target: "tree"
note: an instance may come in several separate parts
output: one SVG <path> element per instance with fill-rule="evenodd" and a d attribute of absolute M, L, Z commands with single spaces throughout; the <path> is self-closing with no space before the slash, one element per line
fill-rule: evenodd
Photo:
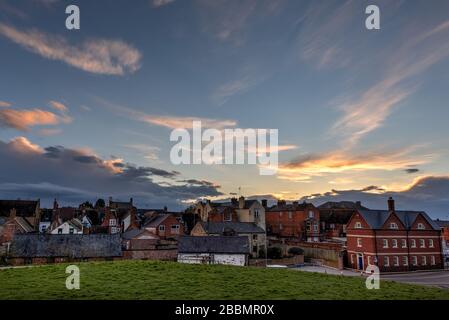
<path fill-rule="evenodd" d="M 106 204 L 105 205 L 105 200 L 101 198 L 100 198 L 96 201 L 95 206 L 97 208 L 104 208 Z"/>

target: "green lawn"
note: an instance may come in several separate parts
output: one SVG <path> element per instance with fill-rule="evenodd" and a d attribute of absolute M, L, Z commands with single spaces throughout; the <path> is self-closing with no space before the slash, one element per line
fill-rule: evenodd
<path fill-rule="evenodd" d="M 167 262 L 139 261 L 120 261 L 114 262 L 80 263 L 81 290 L 66 290 L 65 285 L 66 276 L 65 271 L 66 265 L 54 265 L 0 270 L 0 300 L 7 299 L 449 299 L 449 290 L 409 285 L 382 281 L 380 290 L 367 290 L 363 278 L 336 276 L 282 269 L 269 269 L 249 267 L 190 265 Z"/>

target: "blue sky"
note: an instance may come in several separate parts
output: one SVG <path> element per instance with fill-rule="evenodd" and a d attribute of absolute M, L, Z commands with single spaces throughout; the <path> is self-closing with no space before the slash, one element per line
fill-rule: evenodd
<path fill-rule="evenodd" d="M 447 175 L 449 99 L 449 26 L 447 1 L 355 1 L 220 0 L 164 1 L 80 1 L 42 0 L 16 1 L 0 0 L 0 137 L 3 157 L 15 163 L 2 166 L 3 196 L 40 197 L 47 200 L 56 196 L 69 205 L 87 197 L 136 197 L 142 205 L 155 206 L 168 203 L 174 207 L 201 196 L 227 197 L 241 188 L 244 195 L 267 195 L 292 199 L 305 198 L 317 201 L 330 190 L 355 191 L 344 195 L 352 200 L 374 194 L 381 207 L 388 192 L 404 195 L 437 176 L 440 188 L 448 188 Z M 280 170 L 276 176 L 260 177 L 257 166 L 174 166 L 169 162 L 170 133 L 174 125 L 200 118 L 204 123 L 233 124 L 239 128 L 278 128 L 280 144 L 287 150 L 280 152 Z M 432 213 L 443 217 L 449 213 L 445 207 L 448 200 L 425 191 L 419 210 L 432 206 Z M 365 28 L 365 6 L 376 3 L 381 9 L 381 30 L 370 31 Z M 70 31 L 65 28 L 65 6 L 77 3 L 81 12 L 81 30 Z M 67 169 L 74 170 L 83 182 L 68 177 Z M 34 173 L 33 163 L 37 163 L 44 175 Z M 59 148 L 58 156 L 48 147 Z M 377 186 L 368 192 L 363 190 L 369 186 Z"/>

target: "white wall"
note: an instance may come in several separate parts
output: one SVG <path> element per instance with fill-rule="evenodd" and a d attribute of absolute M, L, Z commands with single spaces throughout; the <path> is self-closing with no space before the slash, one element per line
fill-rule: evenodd
<path fill-rule="evenodd" d="M 182 263 L 199 264 L 203 263 L 207 263 L 211 260 L 216 264 L 220 264 L 240 266 L 245 266 L 246 259 L 244 254 L 214 254 L 210 255 L 206 253 L 202 254 L 190 254 L 178 253 L 178 262 Z M 211 256 L 210 259 L 207 257 Z"/>
<path fill-rule="evenodd" d="M 70 234 L 70 229 L 73 228 L 74 228 L 74 234 L 81 234 L 83 233 L 82 230 L 77 230 L 79 229 L 75 228 L 72 226 L 67 222 L 64 223 L 53 230 L 52 230 L 51 234 L 59 234 L 59 232 L 58 230 L 62 228 L 62 234 Z"/>

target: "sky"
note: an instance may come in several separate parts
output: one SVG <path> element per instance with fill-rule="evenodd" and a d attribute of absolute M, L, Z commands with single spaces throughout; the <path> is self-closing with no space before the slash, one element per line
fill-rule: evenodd
<path fill-rule="evenodd" d="M 200 198 L 222 199 L 237 195 L 311 201 L 317 204 L 332 200 L 360 200 L 375 209 L 385 209 L 387 196 L 394 196 L 400 209 L 424 210 L 434 217 L 449 219 L 449 125 L 449 89 L 449 3 L 445 1 L 364 1 L 248 0 L 236 1 L 214 0 L 142 0 L 126 1 L 0 0 L 0 198 L 40 198 L 45 207 L 56 197 L 65 206 L 100 197 L 122 199 L 134 198 L 138 206 L 180 208 Z M 260 176 L 258 165 L 172 165 L 169 155 L 174 144 L 169 137 L 173 129 L 190 126 L 193 120 L 201 120 L 204 128 L 263 128 L 279 130 L 279 169 L 276 175 Z M 365 8 L 371 4 L 380 6 L 381 30 L 367 30 Z M 67 30 L 65 9 L 70 3 L 80 7 L 80 30 Z"/>

